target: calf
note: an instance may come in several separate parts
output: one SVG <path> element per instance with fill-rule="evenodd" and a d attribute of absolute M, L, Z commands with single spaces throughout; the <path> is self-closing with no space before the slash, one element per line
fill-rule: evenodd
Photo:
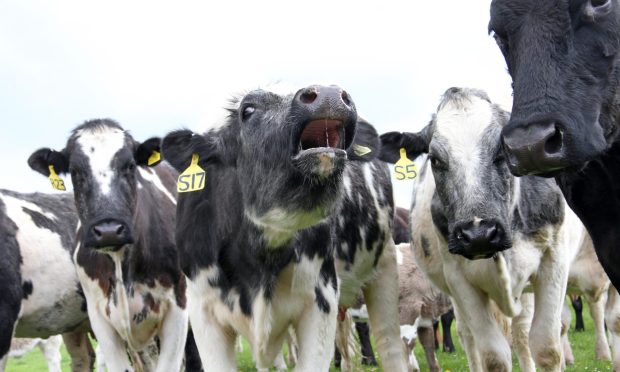
<path fill-rule="evenodd" d="M 62 338 L 59 334 L 46 339 L 36 338 L 14 338 L 11 343 L 11 349 L 9 353 L 9 357 L 14 358 L 21 358 L 38 347 L 41 351 L 47 363 L 49 372 L 61 372 L 61 362 L 62 358 L 60 350 L 62 343 Z"/>
<path fill-rule="evenodd" d="M 555 178 L 569 204 L 585 225 L 592 238 L 599 259 L 615 288 L 620 288 L 620 192 L 620 78 L 620 2 L 616 0 L 494 0 L 491 5 L 491 19 L 489 25 L 505 58 L 509 72 L 513 80 L 514 98 L 512 115 L 509 123 L 503 130 L 503 144 L 511 171 L 516 175 L 535 174 Z"/>
<path fill-rule="evenodd" d="M 365 122 L 358 123 L 354 103 L 346 92 L 336 86 L 310 86 L 287 96 L 263 90 L 251 91 L 233 104 L 228 118 L 221 127 L 200 135 L 183 130 L 171 133 L 163 141 L 164 157 L 179 170 L 187 168 L 192 158 L 207 172 L 204 190 L 180 195 L 177 211 L 177 240 L 182 253 L 183 269 L 189 278 L 190 316 L 199 350 L 204 364 L 221 371 L 235 370 L 234 341 L 237 332 L 249 340 L 258 367 L 269 368 L 280 349 L 290 324 L 295 328 L 299 345 L 297 371 L 328 371 L 333 349 L 339 293 L 336 267 L 344 273 L 357 273 L 361 270 L 368 275 L 353 280 L 341 276 L 342 304 L 348 304 L 350 291 L 372 281 L 375 272 L 381 273 L 365 290 L 376 311 L 371 318 L 380 336 L 379 347 L 385 356 L 386 368 L 399 371 L 399 356 L 404 367 L 402 348 L 394 347 L 398 332 L 397 323 L 392 324 L 396 314 L 396 282 L 394 250 L 390 232 L 392 207 L 389 177 L 383 166 L 376 161 L 378 138 L 373 128 Z M 381 311 L 394 312 L 388 323 L 376 318 Z"/>
<path fill-rule="evenodd" d="M 63 334 L 68 351 L 72 358 L 72 371 L 89 371 L 93 364 L 92 349 L 86 333 L 89 328 L 85 300 L 76 273 L 72 257 L 75 246 L 75 235 L 77 223 L 77 217 L 72 197 L 68 195 L 35 193 L 27 194 L 6 190 L 0 190 L 0 248 L 3 258 L 0 262 L 0 284 L 2 296 L 0 303 L 0 360 L 0 370 L 4 370 L 4 364 L 13 333 L 16 337 L 45 338 L 55 335 Z"/>
<path fill-rule="evenodd" d="M 472 371 L 489 370 L 495 371 L 510 370 L 512 366 L 510 347 L 493 317 L 491 307 L 492 300 L 505 315 L 515 317 L 512 328 L 523 324 L 520 298 L 526 285 L 531 284 L 535 295 L 535 306 L 529 340 L 536 364 L 542 369 L 559 371 L 561 367 L 560 317 L 570 260 L 573 255 L 562 243 L 568 230 L 564 224 L 564 204 L 560 191 L 551 180 L 534 177 L 515 178 L 510 173 L 501 149 L 500 134 L 510 115 L 493 104 L 484 92 L 469 89 L 451 88 L 446 91 L 430 124 L 419 133 L 389 133 L 382 136 L 382 158 L 395 162 L 402 147 L 412 159 L 423 153 L 430 154 L 420 167 L 418 185 L 414 189 L 411 212 L 412 230 L 412 245 L 417 262 L 433 283 L 452 298 L 457 320 L 457 328 Z M 528 335 L 521 329 L 513 329 L 520 364 L 523 370 L 533 370 L 526 341 L 518 339 Z"/>
<path fill-rule="evenodd" d="M 147 162 L 155 163 L 159 148 L 159 139 L 152 139 L 139 144 L 116 122 L 105 119 L 88 121 L 73 130 L 65 148 L 60 152 L 42 148 L 31 155 L 29 163 L 34 170 L 48 176 L 51 164 L 59 174 L 70 173 L 73 184 L 76 205 L 80 223 L 78 234 L 78 246 L 74 254 L 78 276 L 86 296 L 88 313 L 93 330 L 102 349 L 108 369 L 112 371 L 129 371 L 133 368 L 126 349 L 133 353 L 143 351 L 159 337 L 160 352 L 155 371 L 176 371 L 180 370 L 187 331 L 186 286 L 185 277 L 181 271 L 174 241 L 175 179 L 177 173 L 165 163 L 147 169 Z M 140 361 L 134 360 L 134 367 L 138 368 Z"/>
<path fill-rule="evenodd" d="M 433 323 L 442 315 L 448 312 L 452 307 L 450 299 L 433 285 L 428 280 L 415 261 L 411 248 L 409 244 L 398 244 L 397 249 L 397 256 L 399 280 L 399 314 L 401 329 L 401 335 L 406 346 L 409 358 L 409 370 L 419 371 L 419 366 L 413 352 L 415 341 L 418 336 L 425 352 L 429 371 L 441 371 L 435 353 L 435 341 Z"/>

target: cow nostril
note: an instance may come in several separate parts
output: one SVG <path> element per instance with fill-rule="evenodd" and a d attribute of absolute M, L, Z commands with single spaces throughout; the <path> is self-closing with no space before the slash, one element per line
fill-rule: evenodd
<path fill-rule="evenodd" d="M 118 235 L 122 235 L 125 229 L 123 225 L 118 225 L 116 229 L 116 234 Z"/>
<path fill-rule="evenodd" d="M 348 106 L 350 106 L 350 100 L 349 96 L 347 92 L 343 90 L 341 94 L 341 97 L 344 103 Z"/>
<path fill-rule="evenodd" d="M 548 138 L 545 143 L 544 147 L 546 154 L 555 154 L 561 151 L 563 144 L 563 134 L 561 130 L 556 127 L 553 135 Z"/>
<path fill-rule="evenodd" d="M 497 225 L 494 224 L 494 225 L 490 227 L 487 231 L 487 238 L 489 241 L 493 241 L 498 236 L 498 232 Z"/>
<path fill-rule="evenodd" d="M 102 233 L 101 230 L 96 227 L 94 227 L 93 230 L 95 236 L 99 238 L 102 237 Z"/>
<path fill-rule="evenodd" d="M 456 239 L 465 243 L 469 243 L 470 241 L 470 237 L 466 234 L 464 233 L 463 229 L 459 227 L 459 228 L 456 229 L 455 233 Z"/>
<path fill-rule="evenodd" d="M 312 90 L 306 90 L 300 95 L 300 99 L 302 103 L 309 104 L 313 103 L 316 99 L 318 95 L 316 91 Z"/>

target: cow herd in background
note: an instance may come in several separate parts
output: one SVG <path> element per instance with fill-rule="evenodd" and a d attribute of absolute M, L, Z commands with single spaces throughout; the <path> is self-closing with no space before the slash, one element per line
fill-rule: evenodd
<path fill-rule="evenodd" d="M 31 168 L 49 178 L 57 189 L 65 188 L 58 175 L 71 175 L 73 195 L 0 191 L 0 291 L 0 370 L 4 369 L 13 337 L 44 338 L 61 334 L 70 356 L 73 371 L 91 371 L 96 358 L 111 371 L 236 370 L 235 345 L 240 335 L 248 341 L 258 370 L 285 369 L 281 346 L 287 341 L 297 371 L 328 371 L 337 346 L 343 371 L 356 369 L 350 339 L 354 321 L 366 315 L 384 371 L 420 370 L 411 350 L 418 337 L 424 347 L 429 369 L 438 371 L 433 324 L 453 307 L 459 336 L 471 371 L 511 371 L 513 349 L 523 371 L 562 371 L 574 358 L 566 334 L 570 320 L 565 294 L 580 294 L 588 302 L 595 326 L 597 359 L 611 359 L 615 370 L 620 370 L 620 305 L 617 245 L 620 241 L 617 138 L 620 121 L 620 2 L 613 0 L 555 1 L 493 0 L 490 27 L 504 56 L 515 86 L 512 114 L 495 104 L 482 90 L 452 87 L 445 92 L 429 124 L 417 133 L 390 132 L 379 136 L 372 125 L 359 117 L 352 97 L 340 87 L 313 85 L 285 95 L 259 88 L 233 100 L 225 120 L 203 134 L 181 129 L 140 143 L 114 120 L 90 120 L 72 130 L 64 150 L 39 149 L 27 160 Z M 418 159 L 410 212 L 395 211 L 388 164 L 406 159 Z M 368 341 L 362 342 L 366 362 L 375 360 Z M 89 332 L 98 340 L 97 354 L 89 342 Z M 49 347 L 59 344 L 57 335 Z"/>

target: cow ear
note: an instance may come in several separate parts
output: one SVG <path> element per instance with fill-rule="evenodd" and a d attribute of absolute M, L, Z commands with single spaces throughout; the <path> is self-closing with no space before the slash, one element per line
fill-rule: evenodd
<path fill-rule="evenodd" d="M 428 149 L 430 140 L 430 124 L 421 131 L 417 133 L 402 132 L 390 132 L 380 135 L 381 145 L 380 159 L 386 162 L 395 163 L 400 159 L 400 149 L 402 148 L 406 149 L 407 157 L 412 160 L 416 158 L 423 153 L 428 153 Z"/>
<path fill-rule="evenodd" d="M 143 166 L 154 166 L 160 163 L 162 159 L 161 154 L 161 138 L 157 137 L 154 137 L 149 139 L 138 145 L 134 155 L 137 164 Z"/>
<path fill-rule="evenodd" d="M 379 136 L 374 127 L 369 123 L 363 119 L 359 118 L 356 126 L 356 130 L 352 145 L 347 150 L 347 156 L 349 160 L 358 161 L 370 161 L 378 157 L 381 146 Z"/>
<path fill-rule="evenodd" d="M 32 153 L 28 160 L 28 165 L 34 170 L 47 177 L 51 176 L 49 166 L 52 165 L 56 173 L 59 174 L 67 173 L 69 170 L 69 164 L 68 159 L 64 152 L 60 152 L 46 148 L 42 148 Z"/>

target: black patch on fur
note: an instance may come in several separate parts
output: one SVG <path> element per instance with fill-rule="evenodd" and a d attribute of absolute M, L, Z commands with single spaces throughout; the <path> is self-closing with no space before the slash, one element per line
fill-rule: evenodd
<path fill-rule="evenodd" d="M 330 306 L 319 287 L 315 287 L 315 301 L 320 310 L 327 314 L 329 314 L 330 310 Z"/>
<path fill-rule="evenodd" d="M 33 292 L 33 285 L 31 281 L 30 280 L 26 280 L 25 282 L 24 280 L 22 287 L 23 295 L 23 299 L 26 300 Z"/>

